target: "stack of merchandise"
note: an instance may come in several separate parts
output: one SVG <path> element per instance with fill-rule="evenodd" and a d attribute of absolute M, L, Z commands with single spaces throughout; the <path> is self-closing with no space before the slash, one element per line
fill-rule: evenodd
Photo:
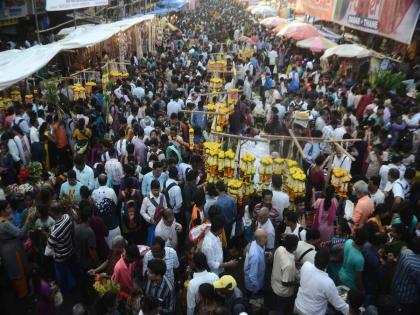
<path fill-rule="evenodd" d="M 332 172 L 331 184 L 333 185 L 338 195 L 342 197 L 347 197 L 347 195 L 351 179 L 351 175 L 344 169 L 340 168 L 334 168 Z"/>

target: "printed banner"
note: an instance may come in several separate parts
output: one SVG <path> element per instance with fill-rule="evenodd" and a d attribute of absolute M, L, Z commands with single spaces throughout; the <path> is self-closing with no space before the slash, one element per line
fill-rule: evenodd
<path fill-rule="evenodd" d="M 332 20 L 333 11 L 335 2 L 335 0 L 300 0 L 300 4 L 305 14 L 315 17 L 319 19 L 330 21 Z"/>
<path fill-rule="evenodd" d="M 46 9 L 48 11 L 55 11 L 70 10 L 90 7 L 99 6 L 104 6 L 108 5 L 108 0 L 47 0 Z"/>
<path fill-rule="evenodd" d="M 12 19 L 26 16 L 28 13 L 27 7 L 26 0 L 0 0 L 0 20 L 8 19 Z"/>
<path fill-rule="evenodd" d="M 390 38 L 401 43 L 410 44 L 420 11 L 420 1 L 416 0 L 341 0 L 336 2 L 333 18 L 333 21 L 344 26 Z"/>

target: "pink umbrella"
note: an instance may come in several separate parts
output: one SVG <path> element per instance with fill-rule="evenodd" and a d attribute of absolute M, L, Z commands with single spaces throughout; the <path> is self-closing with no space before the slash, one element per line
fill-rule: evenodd
<path fill-rule="evenodd" d="M 337 44 L 330 40 L 322 36 L 317 36 L 315 37 L 314 37 L 299 41 L 296 44 L 297 47 L 306 48 L 304 49 L 309 49 L 314 52 L 320 52 L 336 46 L 337 46 Z"/>
<path fill-rule="evenodd" d="M 313 37 L 320 35 L 319 34 L 316 28 L 310 24 L 298 22 L 295 21 L 283 27 L 277 34 L 277 36 L 283 36 L 289 38 L 291 38 L 297 40 L 301 40 Z"/>
<path fill-rule="evenodd" d="M 254 39 L 243 35 L 241 36 L 240 36 L 238 40 L 241 42 L 245 42 L 252 45 L 254 45 L 258 42 Z"/>
<path fill-rule="evenodd" d="M 276 28 L 279 26 L 283 26 L 289 23 L 288 22 L 286 19 L 276 16 L 274 17 L 267 17 L 260 21 L 260 24 L 263 25 L 268 28 Z"/>

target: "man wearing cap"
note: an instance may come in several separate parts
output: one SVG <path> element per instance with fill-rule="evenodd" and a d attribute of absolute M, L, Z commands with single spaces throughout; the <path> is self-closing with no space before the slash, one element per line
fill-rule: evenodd
<path fill-rule="evenodd" d="M 230 310 L 233 315 L 238 315 L 243 312 L 246 312 L 247 307 L 246 306 L 246 299 L 244 299 L 241 290 L 237 287 L 237 283 L 234 277 L 230 275 L 225 275 L 218 280 L 213 283 L 213 285 L 216 290 L 216 292 L 222 296 L 225 302 L 224 306 Z"/>

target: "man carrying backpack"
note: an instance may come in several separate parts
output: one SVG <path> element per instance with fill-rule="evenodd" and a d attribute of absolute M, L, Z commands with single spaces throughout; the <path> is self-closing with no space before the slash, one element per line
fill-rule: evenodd
<path fill-rule="evenodd" d="M 147 245 L 150 246 L 152 245 L 155 235 L 155 229 L 157 224 L 160 220 L 162 216 L 163 212 L 167 207 L 166 199 L 164 195 L 160 191 L 160 184 L 158 180 L 154 179 L 151 183 L 151 193 L 147 196 L 144 197 L 140 212 L 142 216 L 148 224 L 147 233 Z"/>
<path fill-rule="evenodd" d="M 24 114 L 24 110 L 22 107 L 18 106 L 17 105 L 15 111 L 16 113 L 13 122 L 12 126 L 15 127 L 19 128 L 21 131 L 27 135 L 29 135 L 30 130 L 28 122 L 23 116 Z"/>
<path fill-rule="evenodd" d="M 168 171 L 169 177 L 165 183 L 163 190 L 163 194 L 165 195 L 168 207 L 172 209 L 175 216 L 177 222 L 181 222 L 181 209 L 183 201 L 182 194 L 181 190 L 178 184 L 178 171 L 176 166 L 171 166 Z"/>

